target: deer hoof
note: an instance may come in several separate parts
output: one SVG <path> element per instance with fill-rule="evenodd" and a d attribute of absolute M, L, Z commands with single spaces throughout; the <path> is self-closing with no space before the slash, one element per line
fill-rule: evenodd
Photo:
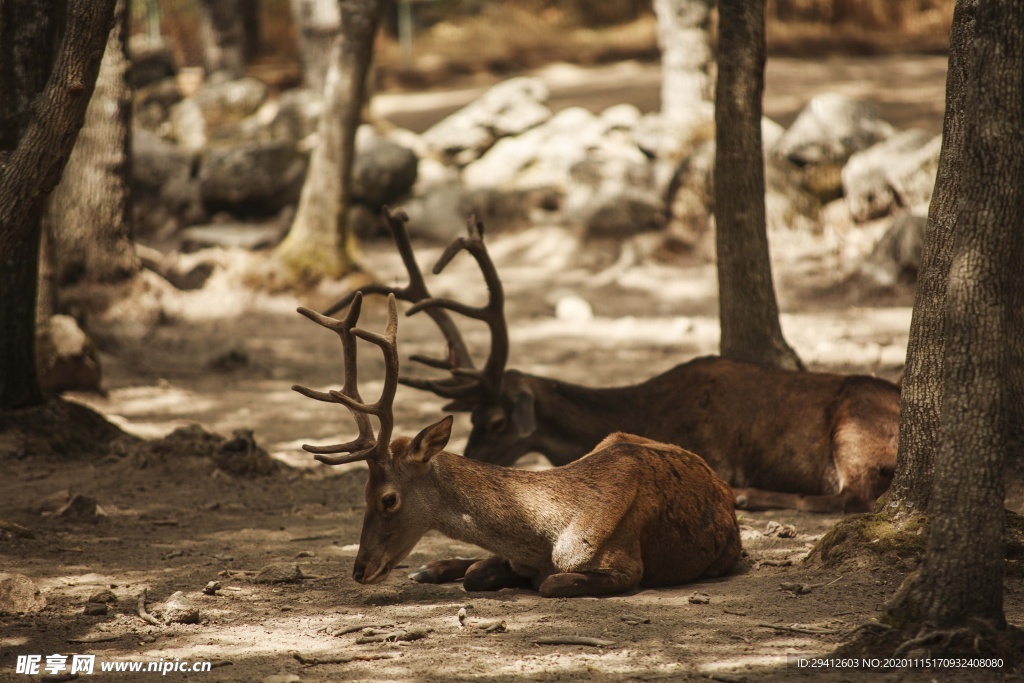
<path fill-rule="evenodd" d="M 438 573 L 425 565 L 408 574 L 408 578 L 419 583 L 441 583 L 440 577 L 436 574 Z"/>
<path fill-rule="evenodd" d="M 741 494 L 736 497 L 735 502 L 735 507 L 738 509 L 744 509 L 747 507 L 748 501 L 746 494 Z"/>

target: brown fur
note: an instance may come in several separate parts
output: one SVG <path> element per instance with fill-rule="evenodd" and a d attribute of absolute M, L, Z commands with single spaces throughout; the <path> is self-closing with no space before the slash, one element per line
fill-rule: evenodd
<path fill-rule="evenodd" d="M 470 566 L 464 561 L 434 563 L 413 575 L 418 581 L 441 582 L 466 574 L 466 585 L 481 590 L 528 582 L 547 597 L 620 592 L 636 587 L 671 585 L 727 573 L 739 559 L 741 548 L 731 491 L 699 457 L 682 449 L 632 435 L 612 434 L 584 457 L 564 467 L 533 473 L 489 465 L 441 451 L 451 427 L 450 417 L 420 434 L 443 434 L 444 438 L 422 438 L 438 450 L 417 451 L 414 440 L 393 440 L 391 460 L 383 465 L 372 463 L 366 491 L 367 508 L 354 577 L 363 582 L 379 582 L 406 555 L 425 532 L 433 528 L 454 539 L 480 545 L 496 557 Z M 386 512 L 380 501 L 396 492 L 402 503 Z"/>
<path fill-rule="evenodd" d="M 680 446 L 701 456 L 736 490 L 737 505 L 753 509 L 783 507 L 823 512 L 867 510 L 890 483 L 895 462 L 900 394 L 895 384 L 876 378 L 781 370 L 715 357 L 703 357 L 678 366 L 639 385 L 606 389 L 583 387 L 514 371 L 506 371 L 500 397 L 483 401 L 472 410 L 474 427 L 465 456 L 506 465 L 529 451 L 539 451 L 559 466 L 581 457 L 610 431 L 623 431 Z M 525 429 L 519 416 L 533 417 Z"/>

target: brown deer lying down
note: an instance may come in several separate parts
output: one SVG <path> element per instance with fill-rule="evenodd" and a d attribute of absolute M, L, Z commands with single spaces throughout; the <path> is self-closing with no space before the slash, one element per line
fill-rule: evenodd
<path fill-rule="evenodd" d="M 452 424 L 450 415 L 411 438 L 399 437 L 389 442 L 393 426 L 392 406 L 398 382 L 397 314 L 394 296 L 389 297 L 387 327 L 383 336 L 355 328 L 362 301 L 357 295 L 344 322 L 303 309 L 299 312 L 342 337 L 346 378 L 342 390 L 324 393 L 297 386 L 292 388 L 311 398 L 344 404 L 356 419 L 360 434 L 354 441 L 336 446 L 304 448 L 329 465 L 366 459 L 370 475 L 365 489 L 366 509 L 353 578 L 364 585 L 384 581 L 427 531 L 435 529 L 452 538 L 479 545 L 496 556 L 472 564 L 459 560 L 433 563 L 413 577 L 429 583 L 462 578 L 468 590 L 493 590 L 508 586 L 531 585 L 547 598 L 620 592 L 641 586 L 671 585 L 727 573 L 741 556 L 740 538 L 729 489 L 700 458 L 677 447 L 626 434 L 608 435 L 592 453 L 565 467 L 536 473 L 486 464 L 445 452 Z M 380 400 L 364 405 L 356 387 L 356 337 L 372 342 L 384 351 L 386 375 Z M 373 438 L 369 414 L 380 419 L 380 432 Z"/>
<path fill-rule="evenodd" d="M 701 456 L 734 488 L 737 506 L 752 509 L 787 508 L 819 512 L 864 511 L 889 487 L 895 463 L 900 396 L 898 386 L 878 378 L 780 370 L 716 357 L 704 357 L 682 364 L 637 385 L 612 388 L 592 388 L 505 369 L 508 353 L 508 333 L 504 317 L 502 285 L 482 240 L 481 227 L 471 218 L 468 238 L 458 238 L 442 255 L 433 271 L 438 274 L 462 248 L 469 251 L 479 264 L 490 294 L 487 307 L 473 308 L 452 300 L 431 298 L 416 264 L 405 228 L 405 214 L 384 212 L 410 276 L 410 285 L 404 289 L 373 285 L 362 290 L 367 293 L 391 293 L 414 304 L 407 314 L 423 310 L 437 322 L 449 344 L 449 360 L 413 359 L 452 372 L 445 380 L 402 379 L 404 383 L 452 399 L 445 409 L 471 411 L 473 427 L 464 455 L 481 461 L 509 465 L 528 452 L 541 452 L 555 465 L 564 465 L 584 456 L 610 432 L 626 432 L 680 446 Z M 482 371 L 474 369 L 463 342 L 445 309 L 486 322 L 491 330 L 491 351 Z M 349 297 L 332 307 L 328 314 L 347 305 Z"/>

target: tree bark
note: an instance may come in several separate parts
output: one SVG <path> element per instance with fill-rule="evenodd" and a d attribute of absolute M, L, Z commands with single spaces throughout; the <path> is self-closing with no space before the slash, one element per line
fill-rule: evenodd
<path fill-rule="evenodd" d="M 765 54 L 764 0 L 722 0 L 719 5 L 718 77 L 716 91 L 716 157 L 714 174 L 721 337 L 721 355 L 728 358 L 792 369 L 803 369 L 802 363 L 782 335 L 770 264 L 765 212 L 765 177 L 761 128 Z"/>
<path fill-rule="evenodd" d="M 204 62 L 207 79 L 216 73 L 231 81 L 245 75 L 246 42 L 241 0 L 200 0 L 199 4 L 200 22 L 200 30 L 202 39 Z"/>
<path fill-rule="evenodd" d="M 343 0 L 291 0 L 292 13 L 298 28 L 298 49 L 304 86 L 317 92 L 325 92 L 328 71 L 335 60 L 333 56 L 333 47 L 341 28 L 341 13 L 339 5 L 343 4 Z"/>
<path fill-rule="evenodd" d="M 4 0 L 0 5 L 0 91 L 5 95 L 0 100 L 0 330 L 0 411 L 40 404 L 43 400 L 35 370 L 35 329 L 37 284 L 43 202 L 58 180 L 74 142 L 93 88 L 111 22 L 114 0 L 67 0 L 65 16 L 63 3 L 44 4 L 29 0 Z M 67 20 L 59 53 L 54 50 L 64 16 Z"/>
<path fill-rule="evenodd" d="M 373 57 L 373 48 L 385 0 L 341 0 L 341 31 L 332 49 L 331 64 L 325 89 L 325 112 L 318 126 L 319 144 L 314 150 L 296 214 L 289 233 L 276 252 L 292 280 L 309 281 L 324 277 L 339 277 L 351 268 L 352 239 L 346 223 L 350 200 L 356 131 L 360 123 L 366 94 L 366 81 Z"/>
<path fill-rule="evenodd" d="M 892 485 L 884 500 L 884 509 L 892 514 L 894 521 L 925 512 L 929 504 L 935 450 L 939 441 L 940 414 L 943 392 L 942 380 L 946 342 L 944 335 L 946 293 L 953 251 L 953 238 L 961 194 L 966 98 L 967 87 L 971 77 L 972 48 L 978 0 L 960 0 L 956 5 L 951 32 L 942 145 L 929 215 L 911 322 L 901 402 L 901 418 L 897 463 Z"/>
<path fill-rule="evenodd" d="M 938 447 L 935 453 L 933 490 L 929 507 L 931 522 L 927 549 L 920 573 L 893 605 L 893 613 L 917 618 L 932 628 L 950 629 L 980 618 L 1001 629 L 1005 624 L 1003 609 L 1003 472 L 1010 440 L 1011 399 L 1020 389 L 1010 385 L 1012 360 L 1024 346 L 1024 329 L 1011 324 L 1020 320 L 1012 308 L 1024 291 L 1024 279 L 1019 268 L 1024 252 L 1024 84 L 1024 5 L 1014 0 L 992 0 L 977 7 L 972 76 L 967 82 L 966 111 L 970 112 L 964 129 L 962 195 L 954 229 L 953 255 L 946 298 L 945 349 L 942 371 L 943 392 Z"/>
<path fill-rule="evenodd" d="M 711 93 L 709 67 L 712 58 L 709 40 L 709 26 L 713 0 L 654 0 L 654 7 L 657 19 L 659 44 L 661 52 L 662 70 L 661 105 L 663 115 L 671 119 L 681 118 L 696 104 L 710 99 Z"/>
<path fill-rule="evenodd" d="M 46 220 L 49 244 L 54 260 L 54 277 L 59 287 L 85 279 L 96 282 L 113 282 L 133 276 L 140 267 L 131 239 L 131 210 L 129 186 L 131 99 L 126 79 L 129 65 L 127 54 L 128 13 L 126 0 L 118 0 L 114 28 L 110 33 L 94 92 L 86 112 L 84 124 L 64 171 L 63 179 L 50 197 Z"/>

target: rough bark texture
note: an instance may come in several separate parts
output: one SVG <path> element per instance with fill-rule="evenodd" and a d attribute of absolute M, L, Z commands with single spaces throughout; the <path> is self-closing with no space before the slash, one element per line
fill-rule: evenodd
<path fill-rule="evenodd" d="M 118 0 L 114 29 L 110 33 L 94 93 L 86 111 L 85 122 L 64 171 L 63 179 L 51 195 L 46 218 L 49 249 L 53 256 L 53 276 L 58 286 L 72 284 L 83 279 L 98 282 L 111 282 L 131 277 L 140 267 L 131 240 L 131 209 L 128 183 L 130 152 L 130 93 L 126 80 L 128 68 L 126 0 Z"/>
<path fill-rule="evenodd" d="M 901 421 L 897 465 L 892 485 L 885 499 L 885 509 L 897 520 L 927 511 L 931 489 L 934 455 L 939 439 L 940 410 L 943 396 L 942 377 L 946 341 L 943 333 L 947 284 L 952 256 L 954 228 L 961 196 L 961 168 L 964 146 L 966 91 L 970 77 L 971 55 L 977 0 L 957 2 L 951 33 L 942 147 L 929 217 L 910 330 L 901 404 Z"/>
<path fill-rule="evenodd" d="M 318 92 L 325 92 L 327 73 L 332 63 L 332 49 L 341 27 L 340 0 L 291 0 L 292 13 L 298 28 L 298 47 L 304 86 Z"/>
<path fill-rule="evenodd" d="M 56 185 L 74 142 L 93 88 L 110 27 L 115 0 L 69 0 L 65 3 L 39 3 L 32 0 L 5 0 L 0 5 L 0 92 L 5 93 L 0 99 L 0 330 L 0 410 L 40 404 L 43 399 L 35 372 L 35 332 L 38 265 L 43 204 L 49 191 Z M 67 18 L 60 50 L 54 51 L 61 22 Z"/>
<path fill-rule="evenodd" d="M 713 0 L 654 0 L 654 7 L 657 18 L 659 43 L 662 63 L 662 86 L 661 93 L 662 113 L 668 118 L 680 118 L 696 103 L 710 99 L 711 93 L 709 67 L 712 57 L 709 42 L 709 24 Z"/>
<path fill-rule="evenodd" d="M 372 61 L 374 43 L 385 0 L 344 0 L 340 3 L 342 28 L 332 50 L 332 61 L 325 90 L 325 110 L 328 114 L 321 117 L 318 128 L 319 144 L 314 150 L 294 221 L 288 235 L 277 250 L 277 255 L 286 268 L 291 279 L 306 281 L 324 277 L 339 277 L 351 267 L 351 236 L 347 226 L 347 214 L 350 203 L 355 136 L 361 117 L 366 94 L 366 80 Z"/>
<path fill-rule="evenodd" d="M 719 4 L 718 78 L 716 92 L 716 157 L 714 173 L 721 331 L 721 355 L 728 358 L 793 369 L 803 369 L 802 363 L 782 335 L 769 258 L 765 212 L 765 182 L 761 127 L 765 53 L 764 0 L 723 0 Z"/>
<path fill-rule="evenodd" d="M 935 455 L 933 488 L 929 510 L 932 526 L 921 572 L 893 606 L 893 612 L 941 629 L 963 626 L 973 617 L 1000 627 L 1005 625 L 1002 605 L 1004 564 L 1003 472 L 1010 440 L 1010 420 L 1013 414 L 1010 362 L 1024 344 L 1024 330 L 1011 326 L 1018 316 L 1010 310 L 1024 289 L 1019 263 L 1024 255 L 1024 81 L 1024 6 L 1016 0 L 992 0 L 977 7 L 972 76 L 967 83 L 967 119 L 964 132 L 962 196 L 954 230 L 953 254 L 946 297 L 945 350 L 942 372 L 943 392 L 938 445 Z"/>
<path fill-rule="evenodd" d="M 241 0 L 202 0 L 199 2 L 200 22 L 204 61 L 207 77 L 217 73 L 228 80 L 243 77 L 245 68 L 246 43 Z"/>

